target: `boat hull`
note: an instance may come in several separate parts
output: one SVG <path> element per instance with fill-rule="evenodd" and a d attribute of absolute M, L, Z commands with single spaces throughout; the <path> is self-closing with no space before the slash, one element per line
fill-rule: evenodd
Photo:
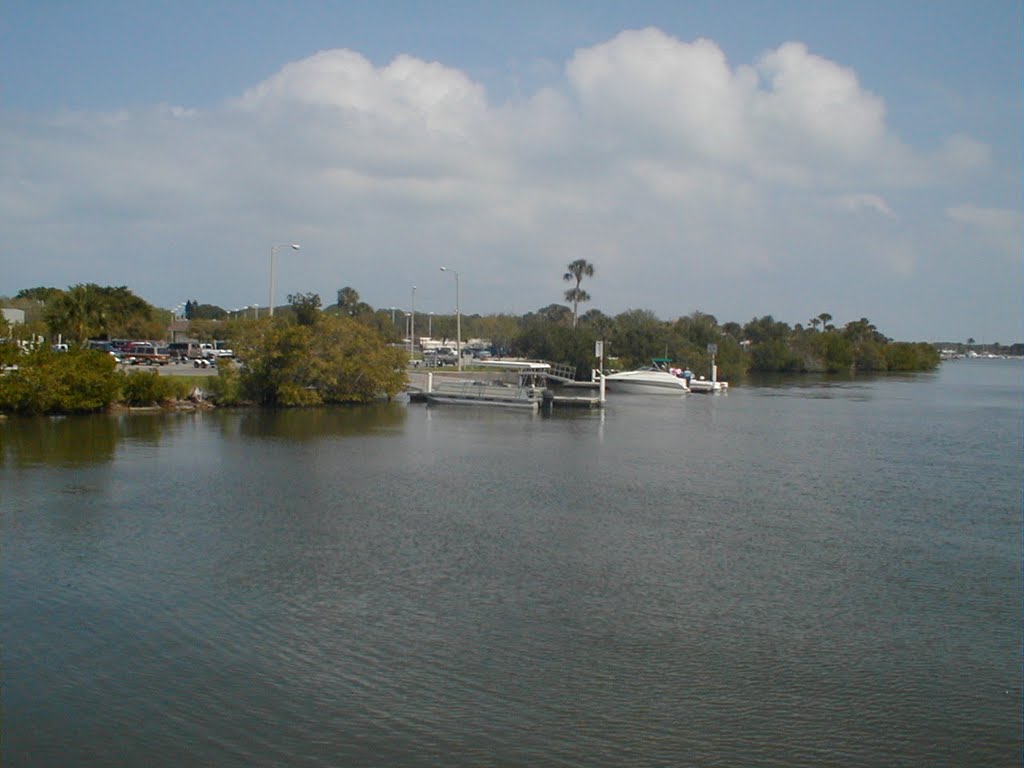
<path fill-rule="evenodd" d="M 655 371 L 631 371 L 622 373 L 609 375 L 604 378 L 607 391 L 614 393 L 636 394 L 680 395 L 685 394 L 689 391 L 685 380 L 667 372 Z"/>

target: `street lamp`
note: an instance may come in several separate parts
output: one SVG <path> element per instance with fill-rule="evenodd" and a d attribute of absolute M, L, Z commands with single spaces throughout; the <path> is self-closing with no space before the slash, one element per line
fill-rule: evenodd
<path fill-rule="evenodd" d="M 416 287 L 414 284 L 411 291 L 411 308 L 410 331 L 410 361 L 413 359 L 415 342 L 415 297 Z"/>
<path fill-rule="evenodd" d="M 294 250 L 299 250 L 301 246 L 295 242 L 291 244 L 276 244 L 271 247 L 270 254 L 270 276 L 269 299 L 269 314 L 272 318 L 274 312 L 275 276 L 275 262 L 277 250 L 283 247 L 289 247 Z"/>
<path fill-rule="evenodd" d="M 432 339 L 432 319 L 434 312 L 430 312 L 428 316 L 428 338 Z"/>
<path fill-rule="evenodd" d="M 455 276 L 456 292 L 456 310 L 457 332 L 457 362 L 458 370 L 462 371 L 461 331 L 459 301 L 459 273 L 442 265 L 439 270 L 446 272 L 450 272 Z"/>

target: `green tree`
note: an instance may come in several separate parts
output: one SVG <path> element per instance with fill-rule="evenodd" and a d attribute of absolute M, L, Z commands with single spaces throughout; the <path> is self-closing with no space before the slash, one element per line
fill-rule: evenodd
<path fill-rule="evenodd" d="M 568 324 L 572 316 L 569 308 L 558 304 L 551 304 L 546 307 L 537 310 L 536 313 L 530 313 L 523 317 L 524 322 L 530 322 L 534 315 L 538 316 L 551 323 L 558 324 Z"/>
<path fill-rule="evenodd" d="M 863 317 L 858 320 L 847 323 L 842 330 L 843 335 L 850 341 L 856 344 L 868 342 L 883 343 L 888 341 L 885 336 L 879 333 L 875 325 L 870 322 L 867 318 Z"/>
<path fill-rule="evenodd" d="M 255 323 L 243 330 L 236 344 L 236 353 L 247 362 L 239 376 L 244 398 L 260 404 L 279 406 L 300 406 L 352 402 L 370 402 L 382 396 L 393 397 L 405 384 L 406 351 L 388 345 L 378 333 L 354 319 L 327 315 L 320 318 L 316 325 Z"/>
<path fill-rule="evenodd" d="M 750 354 L 750 370 L 760 372 L 799 372 L 802 368 L 802 358 L 788 346 L 785 339 L 776 337 L 765 340 L 753 345 Z"/>
<path fill-rule="evenodd" d="M 791 329 L 785 322 L 775 321 L 771 315 L 766 315 L 760 318 L 754 318 L 743 326 L 743 333 L 746 339 L 751 341 L 754 345 L 772 340 L 787 340 L 791 334 Z"/>
<path fill-rule="evenodd" d="M 337 291 L 337 307 L 339 314 L 351 316 L 358 314 L 358 308 L 361 303 L 359 293 L 352 287 L 347 286 Z"/>
<path fill-rule="evenodd" d="M 652 358 L 665 355 L 670 338 L 668 325 L 662 321 L 650 310 L 632 309 L 616 316 L 614 320 L 615 325 L 610 341 L 610 348 L 606 350 L 606 355 L 613 355 L 619 359 L 622 367 L 629 368 L 644 364 L 649 364 Z"/>
<path fill-rule="evenodd" d="M 53 287 L 40 287 L 20 290 L 15 297 L 17 299 L 24 299 L 46 303 L 60 297 L 64 292 L 60 289 Z"/>
<path fill-rule="evenodd" d="M 299 325 L 307 326 L 311 326 L 317 323 L 321 316 L 321 299 L 319 295 L 313 292 L 289 294 L 287 299 L 294 313 L 295 318 Z"/>
<path fill-rule="evenodd" d="M 539 314 L 533 314 L 523 323 L 518 336 L 512 343 L 512 350 L 516 355 L 570 365 L 576 369 L 576 376 L 588 371 L 593 367 L 594 334 L 593 329 L 587 328 L 574 329 L 565 323 L 552 323 Z"/>
<path fill-rule="evenodd" d="M 194 300 L 190 304 L 186 303 L 186 317 L 190 320 L 223 320 L 228 316 L 228 312 L 220 306 L 209 304 L 200 304 Z"/>
<path fill-rule="evenodd" d="M 941 359 L 938 351 L 932 345 L 924 343 L 895 342 L 886 345 L 884 354 L 886 359 L 887 371 L 911 371 L 932 370 L 938 366 Z"/>
<path fill-rule="evenodd" d="M 855 357 L 853 345 L 839 333 L 826 332 L 818 336 L 815 340 L 815 351 L 827 372 L 836 373 L 849 371 L 853 366 Z"/>
<path fill-rule="evenodd" d="M 107 328 L 107 305 L 104 297 L 95 284 L 77 284 L 48 303 L 46 317 L 50 332 L 54 336 L 60 335 L 68 340 L 80 343 L 95 335 L 105 335 Z"/>
<path fill-rule="evenodd" d="M 108 407 L 117 397 L 120 385 L 115 363 L 111 356 L 96 350 L 73 348 L 70 352 L 54 353 L 45 347 L 17 357 L 18 369 L 0 376 L 0 411 L 29 415 L 84 413 L 100 411 Z"/>
<path fill-rule="evenodd" d="M 578 305 L 590 300 L 590 295 L 580 287 L 584 277 L 592 277 L 594 273 L 594 266 L 590 263 L 583 259 L 577 259 L 569 264 L 563 278 L 567 282 L 575 281 L 575 286 L 565 292 L 565 299 L 573 304 L 572 327 L 576 327 L 577 321 Z"/>
<path fill-rule="evenodd" d="M 497 349 L 508 349 L 519 334 L 519 323 L 514 316 L 502 314 L 481 317 L 476 326 L 479 336 L 490 341 L 491 345 Z"/>

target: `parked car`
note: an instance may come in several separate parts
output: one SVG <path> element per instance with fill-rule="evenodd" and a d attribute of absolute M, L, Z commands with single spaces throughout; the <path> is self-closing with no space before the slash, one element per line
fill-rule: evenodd
<path fill-rule="evenodd" d="M 166 347 L 159 347 L 155 344 L 151 342 L 134 342 L 128 348 L 126 354 L 126 358 L 129 363 L 135 365 L 141 364 L 158 365 L 165 365 L 170 363 L 170 356 Z"/>
<path fill-rule="evenodd" d="M 439 366 L 450 365 L 454 365 L 458 363 L 458 358 L 454 350 L 448 347 L 439 347 L 436 351 L 436 361 Z"/>

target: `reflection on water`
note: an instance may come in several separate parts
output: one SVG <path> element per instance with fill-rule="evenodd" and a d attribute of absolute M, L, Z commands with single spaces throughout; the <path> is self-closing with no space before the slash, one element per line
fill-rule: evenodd
<path fill-rule="evenodd" d="M 406 417 L 406 407 L 394 402 L 352 406 L 337 406 L 318 408 L 264 410 L 266 409 L 238 410 L 208 415 L 218 419 L 223 434 L 258 439 L 283 439 L 293 441 L 313 441 L 329 437 L 341 437 L 365 434 L 371 431 L 401 426 Z"/>
<path fill-rule="evenodd" d="M 251 439 L 279 439 L 302 442 L 332 437 L 355 436 L 402 426 L 406 417 L 407 409 L 397 402 L 363 406 L 271 410 L 243 409 L 208 412 L 171 413 L 153 411 L 59 417 L 15 418 L 0 421 L 0 462 L 11 462 L 15 467 L 39 464 L 69 465 L 106 463 L 114 459 L 120 445 L 127 443 L 156 447 L 165 436 L 200 423 L 215 423 L 224 436 Z"/>
<path fill-rule="evenodd" d="M 0 631 L 4 765 L 182 766 L 772 765 L 1013 765 L 1021 755 L 1021 369 L 962 365 L 928 376 L 735 388 L 727 397 L 610 397 L 607 409 L 540 416 L 482 409 L 414 405 L 11 421 L 0 426 Z"/>
<path fill-rule="evenodd" d="M 75 416 L 63 417 L 13 418 L 0 422 L 0 463 L 10 462 L 16 466 L 27 466 L 35 464 L 76 465 L 108 462 L 113 459 L 119 441 L 124 434 L 121 419 L 109 416 Z"/>

